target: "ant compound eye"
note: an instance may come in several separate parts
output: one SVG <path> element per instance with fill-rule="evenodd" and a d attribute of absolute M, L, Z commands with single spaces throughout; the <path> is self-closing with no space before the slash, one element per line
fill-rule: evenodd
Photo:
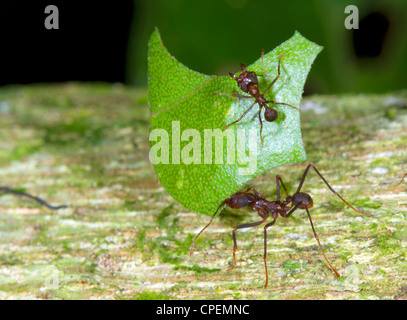
<path fill-rule="evenodd" d="M 265 109 L 264 116 L 266 120 L 266 121 L 271 122 L 275 121 L 278 117 L 278 115 L 277 111 L 268 107 Z"/>

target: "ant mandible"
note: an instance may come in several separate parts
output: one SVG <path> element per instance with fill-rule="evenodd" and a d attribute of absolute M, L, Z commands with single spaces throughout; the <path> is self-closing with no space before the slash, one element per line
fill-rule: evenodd
<path fill-rule="evenodd" d="M 193 249 L 197 239 L 202 232 L 210 225 L 220 209 L 225 205 L 231 208 L 236 209 L 247 207 L 253 208 L 263 220 L 257 222 L 244 224 L 237 226 L 233 229 L 232 236 L 234 244 L 233 253 L 233 266 L 228 270 L 233 270 L 236 266 L 236 253 L 237 249 L 236 234 L 236 230 L 246 228 L 254 227 L 265 223 L 270 215 L 274 220 L 264 226 L 264 254 L 263 256 L 266 279 L 264 288 L 268 286 L 267 253 L 267 230 L 270 226 L 274 225 L 279 215 L 284 218 L 288 218 L 292 213 L 298 209 L 302 209 L 306 211 L 313 231 L 314 236 L 318 243 L 321 252 L 323 256 L 330 268 L 337 277 L 341 277 L 328 260 L 321 245 L 313 224 L 309 210 L 313 207 L 313 201 L 310 195 L 301 191 L 304 182 L 311 166 L 333 194 L 337 196 L 347 205 L 355 211 L 362 214 L 371 216 L 371 214 L 365 213 L 355 208 L 351 205 L 338 193 L 331 187 L 314 165 L 311 163 L 307 166 L 296 192 L 290 196 L 280 176 L 276 175 L 277 201 L 269 201 L 263 198 L 258 191 L 252 187 L 243 192 L 236 193 L 222 202 L 209 222 L 196 236 L 190 248 L 190 256 L 192 255 Z M 280 201 L 280 183 L 283 188 L 287 197 L 285 201 Z M 250 194 L 249 190 L 253 191 Z"/>
<path fill-rule="evenodd" d="M 255 98 L 255 100 L 249 108 L 236 120 L 225 126 L 223 130 L 243 119 L 256 103 L 259 105 L 259 109 L 258 116 L 261 128 L 260 129 L 261 146 L 263 147 L 263 139 L 262 135 L 263 123 L 261 117 L 262 108 L 265 108 L 264 115 L 265 120 L 269 122 L 275 121 L 278 117 L 278 112 L 266 104 L 270 103 L 275 105 L 279 104 L 289 106 L 299 111 L 300 109 L 287 103 L 272 101 L 274 100 L 267 100 L 264 95 L 274 84 L 278 80 L 281 75 L 281 60 L 284 56 L 284 54 L 280 55 L 278 63 L 278 74 L 262 94 L 260 93 L 258 76 L 268 77 L 264 64 L 264 50 L 263 48 L 261 59 L 265 75 L 258 75 L 253 71 L 247 71 L 245 65 L 241 63 L 241 67 L 242 73 L 237 77 L 233 74 L 229 72 L 229 76 L 236 81 L 240 89 L 244 92 L 250 94 L 250 96 L 235 94 L 231 95 L 223 93 L 213 93 L 213 95 L 223 95 L 228 96 L 239 101 L 242 98 L 248 99 Z"/>

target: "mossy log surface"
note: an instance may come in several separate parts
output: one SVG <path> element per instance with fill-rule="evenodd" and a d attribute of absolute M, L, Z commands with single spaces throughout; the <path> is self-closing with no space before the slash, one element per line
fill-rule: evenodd
<path fill-rule="evenodd" d="M 321 256 L 305 211 L 298 211 L 288 219 L 280 218 L 268 232 L 269 287 L 264 290 L 263 241 L 263 228 L 259 227 L 236 233 L 239 247 L 237 267 L 232 271 L 227 270 L 232 264 L 232 245 L 231 230 L 236 225 L 260 220 L 251 210 L 225 210 L 201 236 L 191 257 L 187 254 L 194 235 L 209 221 L 209 217 L 188 211 L 172 199 L 161 186 L 148 157 L 149 114 L 146 91 L 114 85 L 98 84 L 71 84 L 0 88 L 0 184 L 26 191 L 55 204 L 68 203 L 68 208 L 54 212 L 30 200 L 4 193 L 0 195 L 0 299 L 380 299 L 407 299 L 407 263 L 406 258 L 407 218 L 407 181 L 396 186 L 407 169 L 407 91 L 378 95 L 313 96 L 303 99 L 301 116 L 302 132 L 308 158 L 342 196 L 361 210 L 371 213 L 371 217 L 358 214 L 346 206 L 328 190 L 315 173 L 311 172 L 304 185 L 304 191 L 312 195 L 315 205 L 311 212 L 316 230 L 329 259 L 342 276 L 337 280 Z M 250 182 L 265 198 L 276 198 L 275 175 L 280 174 L 291 192 L 296 189 L 307 164 L 298 164 L 274 169 Z"/>

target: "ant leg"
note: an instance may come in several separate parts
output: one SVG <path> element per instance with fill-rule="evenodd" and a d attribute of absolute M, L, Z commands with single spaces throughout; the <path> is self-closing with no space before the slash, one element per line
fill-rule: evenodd
<path fill-rule="evenodd" d="M 294 106 L 293 106 L 290 104 L 280 102 L 276 102 L 272 100 L 268 101 L 265 102 L 267 103 L 271 103 L 277 105 L 279 104 L 289 106 L 299 111 L 300 111 L 300 109 Z"/>
<path fill-rule="evenodd" d="M 276 180 L 277 196 L 277 200 L 279 203 L 280 199 L 280 182 L 285 192 L 287 197 L 289 196 L 287 189 L 284 184 L 281 177 L 278 175 L 276 175 Z"/>
<path fill-rule="evenodd" d="M 259 192 L 253 187 L 248 187 L 250 188 L 247 188 L 245 192 L 247 193 L 250 189 L 253 193 L 254 194 L 259 198 L 262 198 Z"/>
<path fill-rule="evenodd" d="M 347 205 L 355 211 L 361 214 L 369 216 L 371 216 L 373 215 L 369 213 L 365 213 L 355 208 L 351 205 L 338 193 L 332 188 L 321 174 L 317 169 L 312 163 L 309 163 L 304 173 L 296 193 L 300 192 L 301 189 L 310 167 L 312 167 L 314 170 L 323 181 L 333 194 L 337 196 Z"/>
<path fill-rule="evenodd" d="M 249 228 L 257 226 L 263 223 L 267 220 L 268 216 L 267 212 L 263 217 L 263 220 L 258 222 L 252 223 L 244 224 L 237 226 L 233 229 L 232 236 L 234 244 L 233 253 L 233 258 L 234 262 L 232 267 L 228 270 L 231 271 L 236 267 L 236 251 L 238 250 L 237 246 L 236 237 L 236 230 L 244 228 Z"/>
<path fill-rule="evenodd" d="M 36 201 L 42 205 L 52 210 L 58 210 L 63 208 L 67 208 L 67 205 L 53 206 L 49 204 L 45 201 L 39 198 L 23 192 L 8 188 L 9 187 L 0 187 L 0 191 L 2 191 L 14 194 L 20 196 L 22 196 L 30 198 Z"/>
<path fill-rule="evenodd" d="M 254 97 L 241 95 L 240 94 L 238 95 L 234 95 L 240 98 L 239 99 L 243 98 L 246 99 L 251 99 Z"/>
<path fill-rule="evenodd" d="M 280 69 L 281 64 L 281 60 L 285 55 L 286 54 L 281 54 L 279 58 L 278 67 L 278 73 L 274 80 L 271 83 L 263 93 L 262 93 L 263 95 L 271 88 L 281 75 L 281 67 Z"/>
<path fill-rule="evenodd" d="M 264 75 L 256 74 L 257 76 L 264 77 L 268 77 L 268 76 L 264 63 L 264 49 L 262 49 L 262 53 L 261 58 L 263 69 L 265 74 Z"/>
<path fill-rule="evenodd" d="M 314 235 L 317 241 L 322 254 L 324 257 L 329 266 L 336 276 L 339 278 L 340 276 L 339 274 L 335 269 L 330 263 L 324 252 L 324 251 L 321 245 L 317 234 L 316 233 L 311 217 L 307 206 L 305 206 L 306 211 L 312 228 Z"/>
<path fill-rule="evenodd" d="M 260 106 L 258 115 L 259 119 L 260 127 L 261 125 L 260 132 L 261 146 L 263 149 L 263 135 L 262 137 L 263 123 L 261 117 L 262 106 Z"/>
<path fill-rule="evenodd" d="M 238 98 L 239 100 L 239 102 L 242 98 L 245 99 L 251 99 L 254 97 L 250 96 L 241 95 L 241 93 L 237 94 L 233 94 L 233 96 Z"/>
<path fill-rule="evenodd" d="M 234 121 L 233 122 L 229 124 L 224 127 L 223 131 L 227 129 L 226 128 L 240 121 L 243 117 L 247 115 L 247 114 L 253 107 L 257 102 L 258 101 L 254 101 L 252 105 L 242 114 L 238 120 Z"/>
<path fill-rule="evenodd" d="M 266 288 L 268 284 L 268 278 L 267 261 L 267 228 L 275 224 L 276 220 L 273 221 L 267 224 L 264 228 L 264 255 L 263 257 L 265 270 L 266 278 L 266 280 L 264 288 Z"/>
<path fill-rule="evenodd" d="M 399 186 L 403 181 L 404 179 L 407 175 L 407 173 L 405 173 L 401 180 L 395 187 Z"/>
<path fill-rule="evenodd" d="M 266 69 L 264 65 L 264 49 L 262 49 L 262 54 L 261 56 L 262 64 L 265 74 L 264 76 L 268 77 L 268 75 Z"/>
<path fill-rule="evenodd" d="M 305 206 L 306 211 L 315 237 L 318 243 L 320 249 L 326 261 L 330 267 L 337 277 L 340 277 L 339 273 L 333 268 L 325 254 L 320 243 L 318 236 L 316 233 L 311 217 L 307 206 Z M 301 204 L 302 203 L 297 203 L 287 214 L 281 215 L 285 218 L 288 218 L 294 211 L 298 209 Z"/>
<path fill-rule="evenodd" d="M 211 93 L 214 95 L 220 95 L 227 96 L 238 101 L 240 101 L 242 98 L 249 99 L 253 97 L 249 96 L 245 96 L 240 93 L 238 94 L 237 95 L 235 89 L 234 91 L 233 89 L 232 94 L 222 93 Z"/>
<path fill-rule="evenodd" d="M 210 225 L 217 214 L 219 210 L 229 199 L 230 198 L 228 198 L 220 204 L 220 205 L 215 212 L 215 213 L 212 217 L 209 223 L 196 235 L 190 248 L 189 254 L 191 257 L 197 239 L 202 232 Z"/>
<path fill-rule="evenodd" d="M 228 94 L 224 93 L 211 93 L 214 95 L 220 95 L 227 96 L 237 101 L 241 100 L 239 99 L 238 99 L 233 95 Z"/>
<path fill-rule="evenodd" d="M 292 207 L 288 213 L 284 214 L 281 215 L 285 218 L 289 218 L 292 213 L 298 209 L 301 204 L 302 203 L 298 203 L 293 207 Z"/>
<path fill-rule="evenodd" d="M 242 98 L 249 99 L 254 97 L 242 95 L 240 93 L 238 94 L 234 93 L 237 91 L 233 90 L 233 94 L 221 93 L 211 93 L 214 95 L 220 95 L 227 96 L 237 101 L 240 101 Z"/>

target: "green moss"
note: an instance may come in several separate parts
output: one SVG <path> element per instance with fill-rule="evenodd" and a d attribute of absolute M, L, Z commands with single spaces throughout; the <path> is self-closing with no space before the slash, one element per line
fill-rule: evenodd
<path fill-rule="evenodd" d="M 145 250 L 144 249 L 144 242 L 146 238 L 146 230 L 142 229 L 137 235 L 136 238 L 136 242 L 137 248 L 141 251 Z"/>
<path fill-rule="evenodd" d="M 17 257 L 15 253 L 7 255 L 0 255 L 0 265 L 2 265 L 9 266 L 22 264 L 24 262 L 20 259 L 22 258 Z"/>
<path fill-rule="evenodd" d="M 283 263 L 284 268 L 286 268 L 286 271 L 290 273 L 291 274 L 295 274 L 297 270 L 301 268 L 301 263 L 297 261 L 287 260 L 286 259 Z"/>
<path fill-rule="evenodd" d="M 200 267 L 199 265 L 195 264 L 192 267 L 183 265 L 176 266 L 175 265 L 174 270 L 180 270 L 193 271 L 198 275 L 204 273 L 209 273 L 218 272 L 222 269 L 216 268 L 212 268 Z"/>
<path fill-rule="evenodd" d="M 53 124 L 47 126 L 43 126 L 42 129 L 44 132 L 44 142 L 46 143 L 60 145 L 76 143 L 82 142 L 84 144 L 90 144 L 95 146 L 101 143 L 104 136 L 104 125 L 95 125 L 93 122 L 89 121 L 89 116 L 83 116 L 78 117 L 67 123 L 58 124 L 58 127 Z"/>
<path fill-rule="evenodd" d="M 360 197 L 354 201 L 353 203 L 357 206 L 368 208 L 377 209 L 381 207 L 382 205 L 378 203 L 372 203 L 371 199 L 369 197 L 361 198 Z"/>
<path fill-rule="evenodd" d="M 298 211 L 288 219 L 280 218 L 268 233 L 268 253 L 269 287 L 264 290 L 263 241 L 263 226 L 237 233 L 238 248 L 236 268 L 231 272 L 226 271 L 232 262 L 231 228 L 239 224 L 260 221 L 254 210 L 225 209 L 199 238 L 193 256 L 189 258 L 188 251 L 196 232 L 209 222 L 210 217 L 189 212 L 173 199 L 158 182 L 154 169 L 148 159 L 148 107 L 145 103 L 146 92 L 103 84 L 67 84 L 26 86 L 0 89 L 0 97 L 10 103 L 10 113 L 0 116 L 0 168 L 3 184 L 40 196 L 54 204 L 67 203 L 70 208 L 53 212 L 28 199 L 1 193 L 0 224 L 1 266 L 3 271 L 0 275 L 0 298 L 79 299 L 130 299 L 139 297 L 173 299 L 402 299 L 406 296 L 400 276 L 407 272 L 405 243 L 407 226 L 405 222 L 407 204 L 405 200 L 406 184 L 395 187 L 406 170 L 407 112 L 384 104 L 391 97 L 406 99 L 407 92 L 382 95 L 312 96 L 304 101 L 326 108 L 327 112 L 319 114 L 303 110 L 301 116 L 303 138 L 308 155 L 330 184 L 351 204 L 375 215 L 371 217 L 359 215 L 333 195 L 312 171 L 306 180 L 302 189 L 313 197 L 315 205 L 311 212 L 317 232 L 328 258 L 342 277 L 336 280 L 320 253 L 305 212 Z M 251 182 L 267 199 L 276 199 L 275 175 L 280 174 L 291 193 L 295 191 L 305 169 L 305 164 L 279 167 L 266 172 Z M 57 289 L 44 287 L 44 272 L 49 265 L 57 267 L 60 285 Z M 59 129 L 61 136 L 49 143 L 44 143 L 45 130 L 72 122 L 78 118 L 81 126 Z M 92 128 L 102 128 L 102 133 L 96 131 L 97 143 L 86 137 L 86 123 Z M 375 174 L 370 171 L 378 166 L 388 168 L 387 174 Z M 391 121 L 384 115 L 387 108 L 394 108 L 395 114 Z M 58 139 L 71 136 L 70 143 L 57 143 Z M 299 234 L 298 240 L 287 237 L 288 233 Z M 355 284 L 355 289 L 346 285 Z"/>
<path fill-rule="evenodd" d="M 163 209 L 157 218 L 157 223 L 160 228 L 164 228 L 168 229 L 169 225 L 168 219 L 167 219 L 173 212 L 174 205 L 172 203 L 171 205 Z M 171 229 L 168 230 L 171 231 Z"/>
<path fill-rule="evenodd" d="M 165 294 L 161 293 L 157 293 L 149 291 L 145 291 L 141 293 L 134 296 L 133 297 L 132 299 L 135 300 L 167 300 L 170 298 Z"/>

